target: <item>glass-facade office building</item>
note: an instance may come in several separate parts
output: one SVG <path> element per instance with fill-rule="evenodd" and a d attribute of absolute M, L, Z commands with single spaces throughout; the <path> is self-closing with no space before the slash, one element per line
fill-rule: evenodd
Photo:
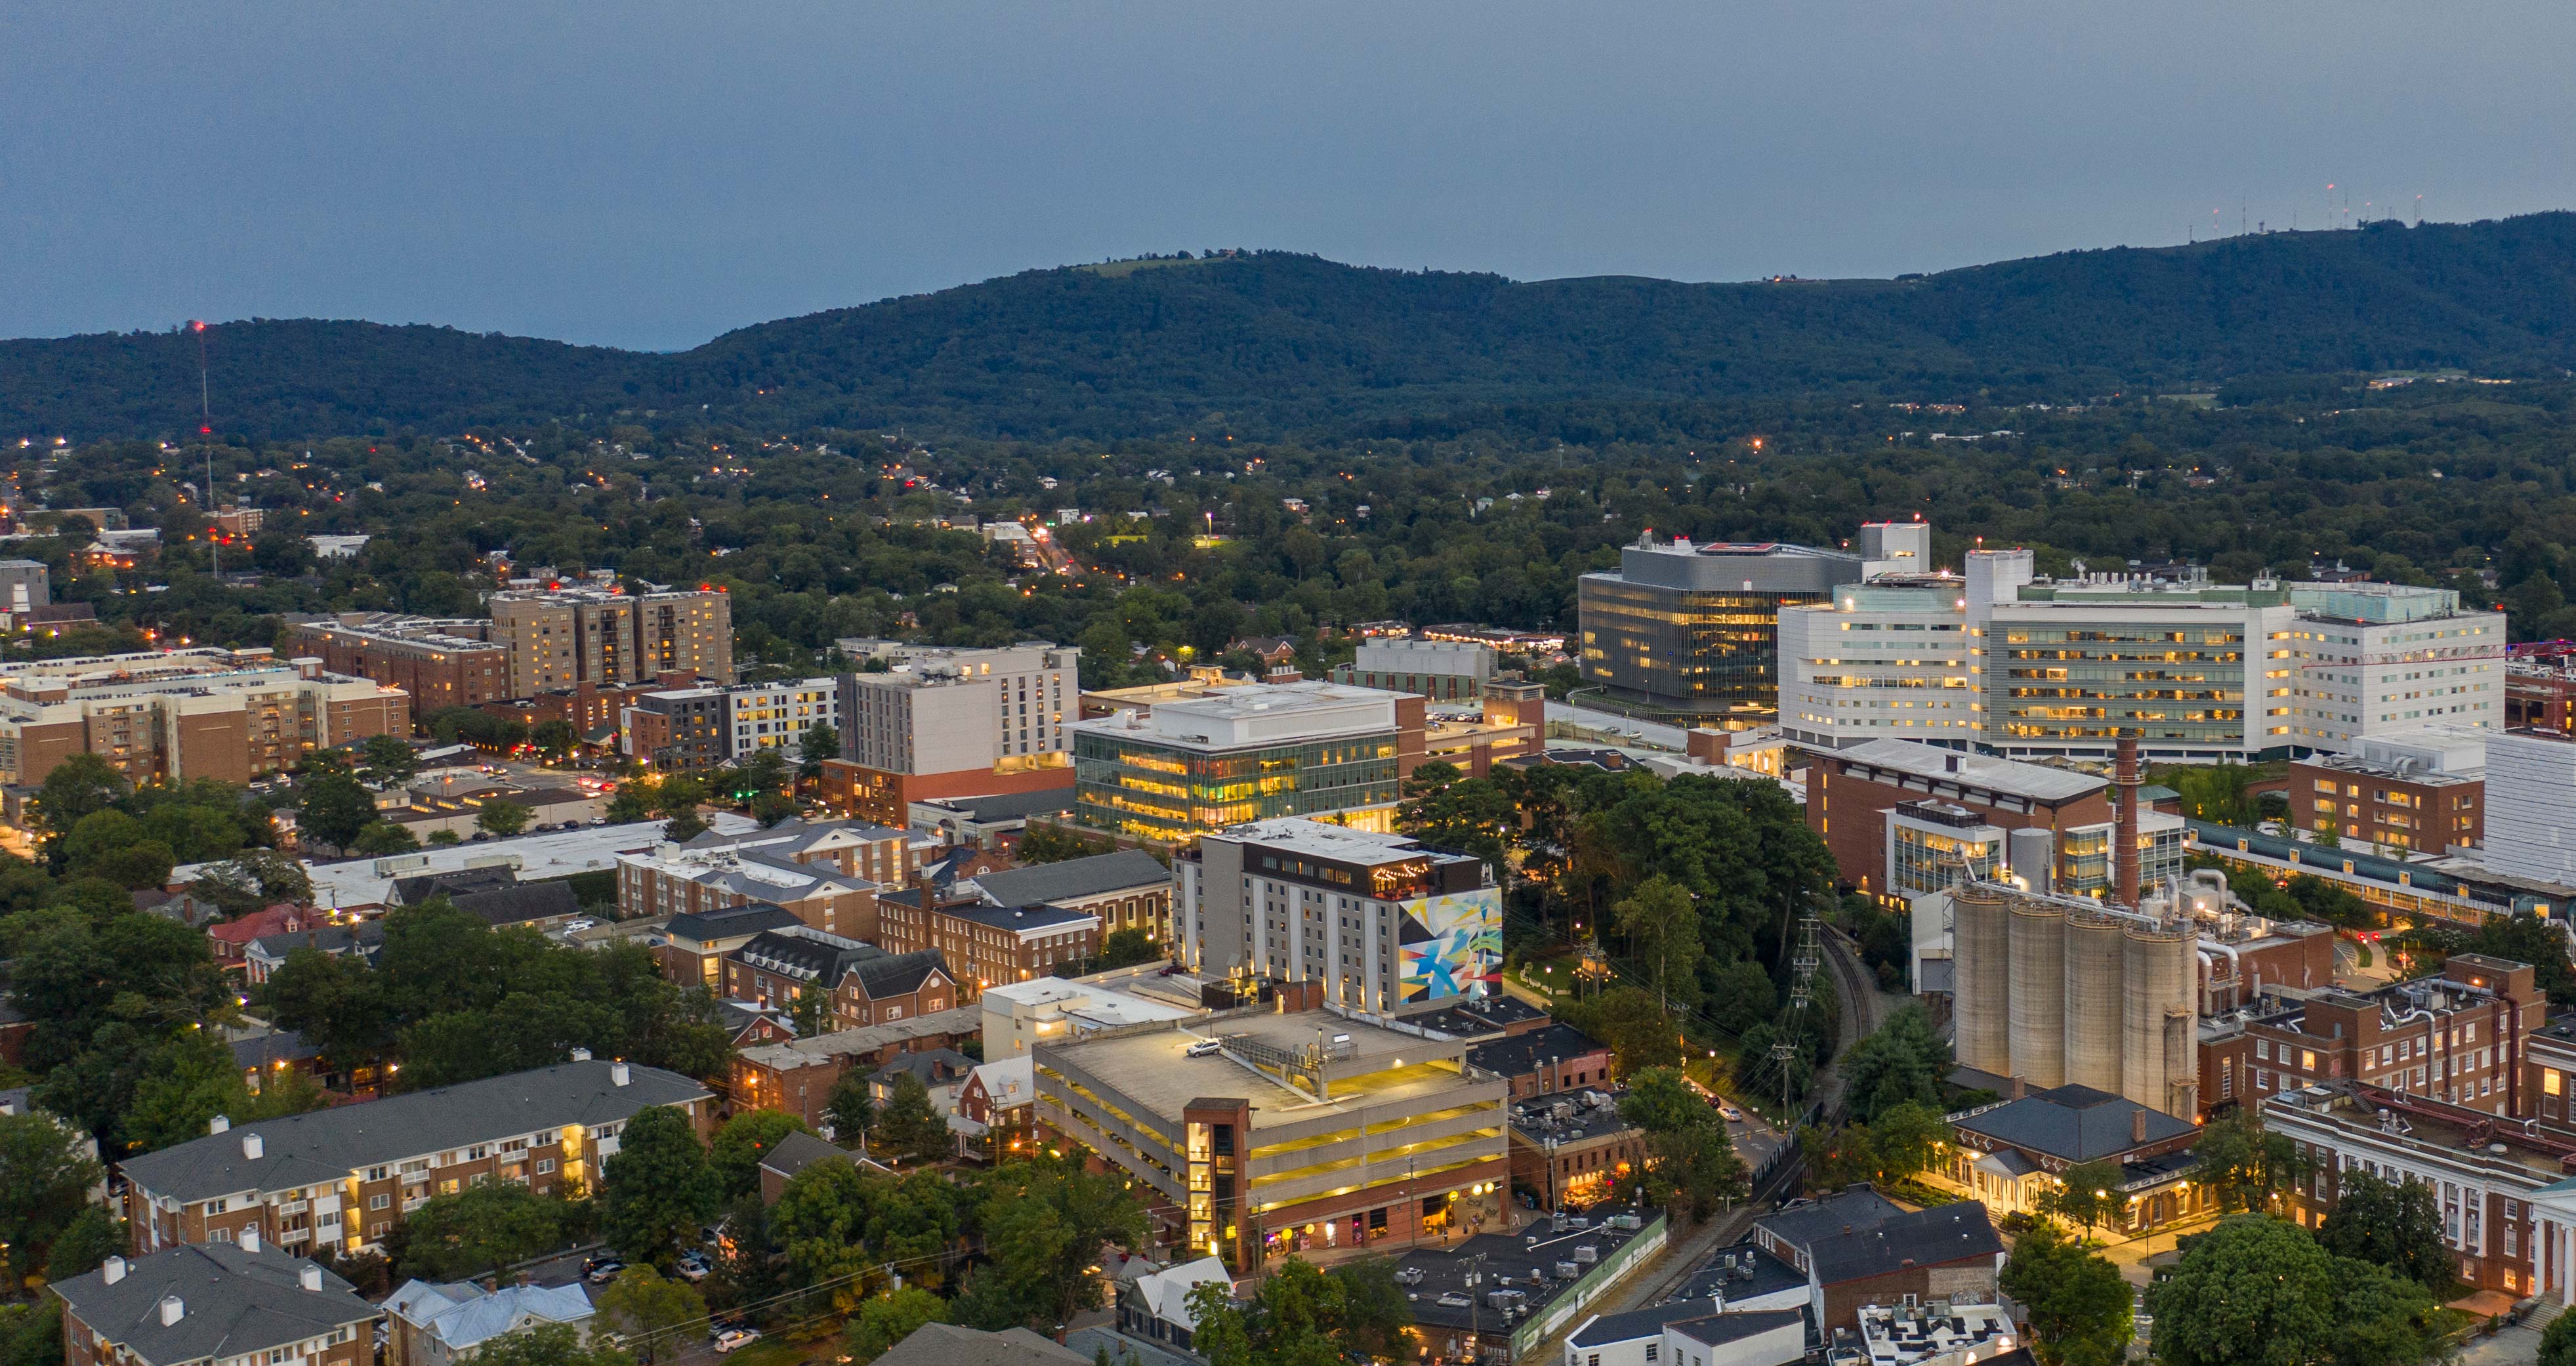
<path fill-rule="evenodd" d="M 1784 606 L 1829 602 L 1835 587 L 1860 581 L 1864 566 L 1860 556 L 1779 543 L 1708 543 L 1642 543 L 1624 549 L 1620 572 L 1583 575 L 1578 586 L 1582 675 L 1608 702 L 1689 718 L 1749 709 L 1775 713 L 1779 700 L 1778 615 Z"/>
<path fill-rule="evenodd" d="M 1400 736 L 1405 734 L 1398 693 L 1310 681 L 1239 689 L 1078 723 L 1074 726 L 1075 824 L 1151 842 L 1181 843 L 1207 832 L 1274 817 L 1334 815 L 1337 820 L 1364 829 L 1385 829 L 1399 795 Z"/>
<path fill-rule="evenodd" d="M 2011 756 L 2107 754 L 2120 733 L 2134 734 L 2158 758 L 2231 759 L 2288 751 L 2295 668 L 2288 641 L 2294 615 L 2286 593 L 2273 586 L 2038 585 L 2021 587 L 2017 599 L 1995 605 L 1983 639 L 1985 741 Z"/>

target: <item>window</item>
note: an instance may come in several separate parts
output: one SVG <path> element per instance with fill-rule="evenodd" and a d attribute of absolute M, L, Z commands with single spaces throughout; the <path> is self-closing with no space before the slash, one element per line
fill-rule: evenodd
<path fill-rule="evenodd" d="M 382 1210 L 388 1208 L 391 1202 L 390 1196 L 385 1194 L 377 1194 L 369 1198 L 368 1209 L 373 1210 Z"/>
<path fill-rule="evenodd" d="M 2259 1039 L 2254 1043 L 2255 1057 L 2261 1060 L 2270 1061 L 2270 1042 Z"/>

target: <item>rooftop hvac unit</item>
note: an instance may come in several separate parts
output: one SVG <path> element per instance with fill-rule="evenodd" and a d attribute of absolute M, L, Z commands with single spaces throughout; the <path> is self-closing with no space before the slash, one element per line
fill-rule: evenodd
<path fill-rule="evenodd" d="M 1589 1264 L 1598 1262 L 1599 1256 L 1598 1246 L 1590 1244 L 1584 1244 L 1576 1247 L 1573 1251 L 1574 1260 L 1579 1263 Z"/>
<path fill-rule="evenodd" d="M 1558 1276 L 1569 1279 L 1575 1278 L 1579 1271 L 1579 1267 L 1574 1261 L 1562 1260 L 1555 1263 L 1555 1271 Z"/>

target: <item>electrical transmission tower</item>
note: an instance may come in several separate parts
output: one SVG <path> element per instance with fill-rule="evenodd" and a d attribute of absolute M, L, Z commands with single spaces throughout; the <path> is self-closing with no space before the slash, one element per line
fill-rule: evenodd
<path fill-rule="evenodd" d="M 1813 980 L 1821 959 L 1817 936 L 1819 921 L 1811 911 L 1799 918 L 1800 940 L 1792 960 L 1791 999 L 1789 1013 L 1770 1050 L 1770 1058 L 1781 1071 L 1782 1113 L 1788 1120 L 1790 1132 L 1794 1134 L 1796 1123 L 1790 1109 L 1792 1072 L 1791 1065 L 1797 1054 L 1797 1040 L 1805 1012 L 1813 1001 Z"/>

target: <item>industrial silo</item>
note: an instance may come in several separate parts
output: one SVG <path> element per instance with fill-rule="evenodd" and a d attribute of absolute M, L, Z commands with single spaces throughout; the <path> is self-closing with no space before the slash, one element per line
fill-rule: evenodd
<path fill-rule="evenodd" d="M 1951 890 L 1953 920 L 1955 1056 L 1962 1065 L 2005 1077 L 2012 1073 L 2007 1011 L 2012 996 L 2009 925 L 2002 888 L 1992 883 L 1962 882 Z"/>
<path fill-rule="evenodd" d="M 2124 923 L 2111 917 L 2078 911 L 2067 916 L 2064 932 L 2064 1056 L 2066 1081 L 2124 1095 L 2124 1003 L 2128 990 Z"/>
<path fill-rule="evenodd" d="M 2052 1088 L 2064 1083 L 2066 1025 L 2065 906 L 2034 898 L 2013 895 L 2007 902 L 2010 936 L 2011 991 L 2008 1008 L 2012 1075 L 2025 1079 L 2032 1087 Z"/>
<path fill-rule="evenodd" d="M 2127 988 L 2123 1010 L 2125 1067 L 2121 1094 L 2131 1101 L 2164 1112 L 2174 1105 L 2176 1087 L 2197 1081 L 2195 1006 L 2196 939 L 2186 922 L 2166 929 L 2133 924 L 2126 932 Z M 2177 1031 L 2170 1021 L 2179 1013 L 2185 1025 Z"/>

